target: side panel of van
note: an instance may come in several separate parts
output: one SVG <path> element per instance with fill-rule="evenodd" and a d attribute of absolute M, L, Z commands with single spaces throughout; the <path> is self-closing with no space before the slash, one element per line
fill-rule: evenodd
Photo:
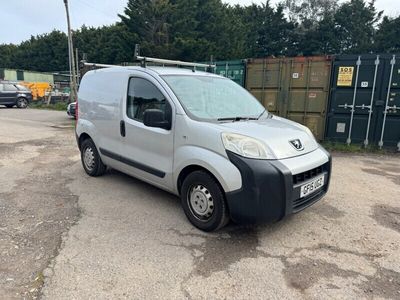
<path fill-rule="evenodd" d="M 106 72 L 102 73 L 89 73 L 84 76 L 79 93 L 79 126 L 83 128 L 76 129 L 79 135 L 79 131 L 88 133 L 94 141 L 98 149 L 109 151 L 118 154 L 121 148 L 120 127 L 119 123 L 121 111 L 122 101 L 128 78 L 126 74 Z M 113 166 L 113 161 L 102 155 L 103 161 L 108 165 Z"/>

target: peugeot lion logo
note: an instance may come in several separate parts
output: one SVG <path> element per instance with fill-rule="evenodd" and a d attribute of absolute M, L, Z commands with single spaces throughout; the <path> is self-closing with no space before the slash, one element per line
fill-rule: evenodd
<path fill-rule="evenodd" d="M 301 151 L 304 149 L 304 148 L 300 140 L 298 139 L 293 140 L 289 141 L 290 143 L 296 150 Z"/>

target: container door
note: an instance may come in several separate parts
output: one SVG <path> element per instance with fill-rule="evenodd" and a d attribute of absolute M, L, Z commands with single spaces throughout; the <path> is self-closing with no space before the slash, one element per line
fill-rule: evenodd
<path fill-rule="evenodd" d="M 272 59 L 274 58 L 262 59 L 253 59 L 248 62 L 246 84 L 248 90 L 272 113 L 292 120 L 300 123 L 310 128 L 317 139 L 321 140 L 324 136 L 325 120 L 328 96 L 331 67 L 330 57 L 312 57 L 308 58 L 304 57 Z"/>
<path fill-rule="evenodd" d="M 375 141 L 378 146 L 398 147 L 400 151 L 400 56 L 388 56 L 385 61 L 380 100 L 377 107 L 379 109 L 376 121 Z"/>
<path fill-rule="evenodd" d="M 277 115 L 281 115 L 282 106 L 281 108 L 283 95 L 282 86 L 282 75 L 283 67 L 281 59 L 264 59 L 253 59 L 248 61 L 246 75 L 246 89 L 258 99 L 269 112 Z"/>
<path fill-rule="evenodd" d="M 287 93 L 283 103 L 284 109 L 281 115 L 289 119 L 307 126 L 318 140 L 322 140 L 324 136 L 326 112 L 327 107 L 329 86 L 331 69 L 330 57 L 298 57 L 296 58 L 290 58 L 286 60 L 285 81 L 287 84 Z"/>
<path fill-rule="evenodd" d="M 332 83 L 329 114 L 328 113 L 327 139 L 345 143 L 369 143 L 375 131 L 376 120 L 377 112 L 374 106 L 379 105 L 380 84 L 378 79 L 382 78 L 384 61 L 378 56 L 373 55 L 359 56 L 350 55 L 348 56 L 340 56 L 336 58 L 333 64 L 333 78 Z"/>

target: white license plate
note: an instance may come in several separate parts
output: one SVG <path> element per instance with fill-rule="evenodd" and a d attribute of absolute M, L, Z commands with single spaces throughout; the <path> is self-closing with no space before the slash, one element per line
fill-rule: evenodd
<path fill-rule="evenodd" d="M 324 186 L 324 183 L 325 175 L 323 175 L 301 186 L 300 193 L 300 198 L 302 198 L 318 190 Z"/>

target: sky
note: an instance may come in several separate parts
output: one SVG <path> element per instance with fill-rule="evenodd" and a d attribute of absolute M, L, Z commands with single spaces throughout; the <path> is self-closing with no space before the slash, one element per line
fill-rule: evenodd
<path fill-rule="evenodd" d="M 66 25 L 65 10 L 63 0 L 0 0 L 1 5 L 0 14 L 0 44 L 5 43 L 12 43 L 17 44 L 30 38 L 30 36 L 49 32 L 54 29 L 66 31 Z M 81 27 L 84 24 L 88 26 L 95 26 L 108 25 L 114 23 L 119 20 L 117 14 L 122 13 L 128 0 L 69 0 L 70 6 L 71 24 L 74 29 Z M 384 10 L 385 15 L 394 16 L 400 15 L 400 0 L 376 0 L 376 7 L 380 10 Z M 247 5 L 253 3 L 262 3 L 266 0 L 223 0 L 225 3 Z M 278 0 L 271 0 L 272 5 L 281 2 Z"/>

